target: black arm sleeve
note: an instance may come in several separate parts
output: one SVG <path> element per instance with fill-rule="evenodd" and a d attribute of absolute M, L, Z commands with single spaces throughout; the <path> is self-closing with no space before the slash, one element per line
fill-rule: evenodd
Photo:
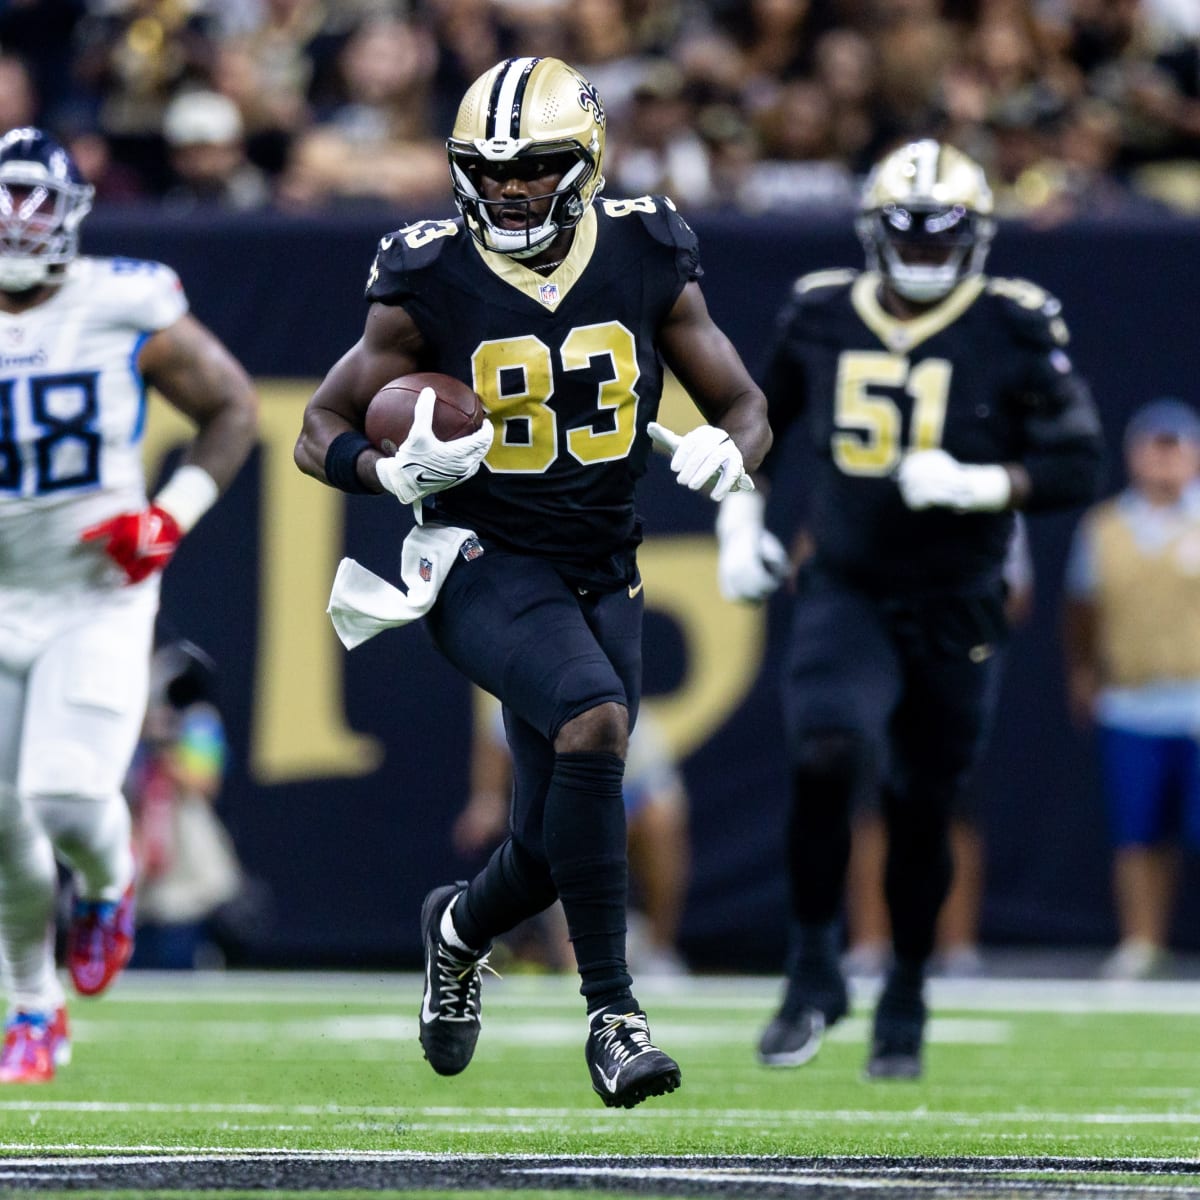
<path fill-rule="evenodd" d="M 1072 507 L 1091 502 L 1099 490 L 1103 451 L 1101 423 L 1089 386 L 1074 367 L 1066 351 L 1069 336 L 1058 299 L 1026 280 L 992 279 L 987 290 L 997 306 L 997 315 L 1007 331 L 1016 373 L 1011 379 L 1009 400 L 1014 406 L 1019 429 L 1017 460 L 1028 474 L 1031 489 L 1022 507 L 1033 512 Z"/>
<path fill-rule="evenodd" d="M 788 431 L 804 410 L 806 390 L 803 362 L 798 350 L 802 312 L 800 304 L 793 298 L 779 312 L 772 341 L 760 377 L 761 387 L 768 401 L 768 421 L 773 437 L 772 447 L 757 472 L 770 481 L 783 455 L 783 444 Z"/>
<path fill-rule="evenodd" d="M 1043 346 L 1030 346 L 1033 353 L 1025 388 L 1016 398 L 1021 411 L 1025 448 L 1020 460 L 1029 475 L 1031 490 L 1024 506 L 1028 511 L 1042 511 L 1087 504 L 1096 497 L 1100 484 L 1103 449 L 1101 425 L 1092 394 L 1085 380 L 1077 373 L 1062 348 Z"/>

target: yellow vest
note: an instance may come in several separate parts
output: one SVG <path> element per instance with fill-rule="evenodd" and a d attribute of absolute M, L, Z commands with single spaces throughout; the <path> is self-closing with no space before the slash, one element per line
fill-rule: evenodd
<path fill-rule="evenodd" d="M 1097 609 L 1099 660 L 1105 684 L 1133 688 L 1156 681 L 1200 680 L 1200 515 L 1181 520 L 1177 531 L 1161 546 L 1150 551 L 1138 544 L 1128 520 L 1114 499 L 1094 507 L 1088 515 L 1096 566 L 1097 589 L 1093 598 Z"/>

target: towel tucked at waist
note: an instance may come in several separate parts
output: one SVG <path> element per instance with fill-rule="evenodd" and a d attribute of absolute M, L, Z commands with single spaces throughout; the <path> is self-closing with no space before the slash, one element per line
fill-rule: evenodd
<path fill-rule="evenodd" d="M 417 526 L 407 535 L 403 544 L 401 560 L 401 580 L 407 590 L 403 592 L 351 558 L 343 558 L 338 567 L 327 608 L 337 635 L 347 649 L 352 649 L 383 630 L 407 624 L 429 613 L 462 545 L 477 538 L 473 530 L 449 526 Z"/>

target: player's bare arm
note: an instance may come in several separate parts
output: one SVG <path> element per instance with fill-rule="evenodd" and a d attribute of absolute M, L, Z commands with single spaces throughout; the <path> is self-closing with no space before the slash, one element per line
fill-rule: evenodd
<path fill-rule="evenodd" d="M 375 303 L 369 309 L 362 337 L 330 370 L 306 406 L 302 427 L 293 455 L 299 470 L 329 484 L 324 468 L 330 444 L 343 433 L 362 433 L 364 414 L 372 396 L 388 381 L 416 370 L 422 343 L 420 332 L 408 313 L 399 306 Z M 355 464 L 359 480 L 367 491 L 382 492 L 375 465 L 381 454 L 369 446 L 360 452 Z"/>
<path fill-rule="evenodd" d="M 197 436 L 188 454 L 188 462 L 203 469 L 222 490 L 231 482 L 253 446 L 257 425 L 257 399 L 249 376 L 218 339 L 195 318 L 187 315 L 147 339 L 137 361 L 144 378 L 173 406 L 197 424 Z"/>
<path fill-rule="evenodd" d="M 771 446 L 772 436 L 766 417 L 767 407 L 765 397 L 753 381 L 731 342 L 712 320 L 698 283 L 687 283 L 659 330 L 660 347 L 664 358 L 709 424 L 725 429 L 740 450 L 746 471 L 756 469 Z"/>

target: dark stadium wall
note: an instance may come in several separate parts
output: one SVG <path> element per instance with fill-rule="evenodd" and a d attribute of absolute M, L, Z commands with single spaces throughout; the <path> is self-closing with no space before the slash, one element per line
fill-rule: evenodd
<path fill-rule="evenodd" d="M 94 214 L 86 227 L 86 252 L 160 259 L 180 271 L 196 315 L 222 337 L 259 381 L 263 399 L 262 446 L 228 496 L 184 544 L 164 583 L 163 626 L 204 646 L 221 665 L 221 697 L 233 745 L 232 768 L 220 805 L 246 864 L 272 902 L 239 931 L 234 961 L 268 965 L 413 966 L 419 961 L 417 910 L 427 887 L 474 871 L 450 849 L 449 826 L 466 796 L 472 707 L 469 689 L 438 657 L 420 626 L 390 632 L 345 655 L 323 611 L 337 560 L 347 553 L 382 574 L 394 575 L 406 521 L 394 503 L 332 493 L 300 475 L 290 459 L 302 406 L 317 378 L 359 336 L 364 312 L 361 295 L 376 239 L 401 219 L 361 214 L 335 219 L 229 218 L 182 222 L 125 211 Z M 685 761 L 696 851 L 683 943 L 696 965 L 718 969 L 775 969 L 782 955 L 785 905 L 780 833 L 786 783 L 775 697 L 775 663 L 786 627 L 786 598 L 759 614 L 723 604 L 716 595 L 711 506 L 675 486 L 658 459 L 644 484 L 648 699 Z M 1067 724 L 1056 636 L 1060 577 L 1074 516 L 1032 521 L 1037 590 L 1036 616 L 1013 638 L 1001 714 L 977 791 L 990 853 L 983 935 L 991 942 L 1065 945 L 1104 942 L 1112 936 L 1106 840 L 1089 739 Z M 1029 276 L 1062 298 L 1077 361 L 1093 383 L 1109 434 L 1109 491 L 1120 482 L 1119 441 L 1126 414 L 1143 400 L 1169 392 L 1200 403 L 1200 346 L 1186 301 L 1200 275 L 1200 225 L 1168 223 L 1001 229 L 989 266 L 994 273 Z M 860 261 L 847 221 L 758 220 L 713 216 L 698 220 L 709 307 L 753 367 L 763 352 L 775 309 L 799 273 Z M 803 505 L 800 485 L 776 490 L 768 518 L 783 533 Z M 155 405 L 149 453 L 155 464 L 184 433 Z M 1179 921 L 1180 945 L 1200 945 L 1200 909 L 1194 886 Z"/>

